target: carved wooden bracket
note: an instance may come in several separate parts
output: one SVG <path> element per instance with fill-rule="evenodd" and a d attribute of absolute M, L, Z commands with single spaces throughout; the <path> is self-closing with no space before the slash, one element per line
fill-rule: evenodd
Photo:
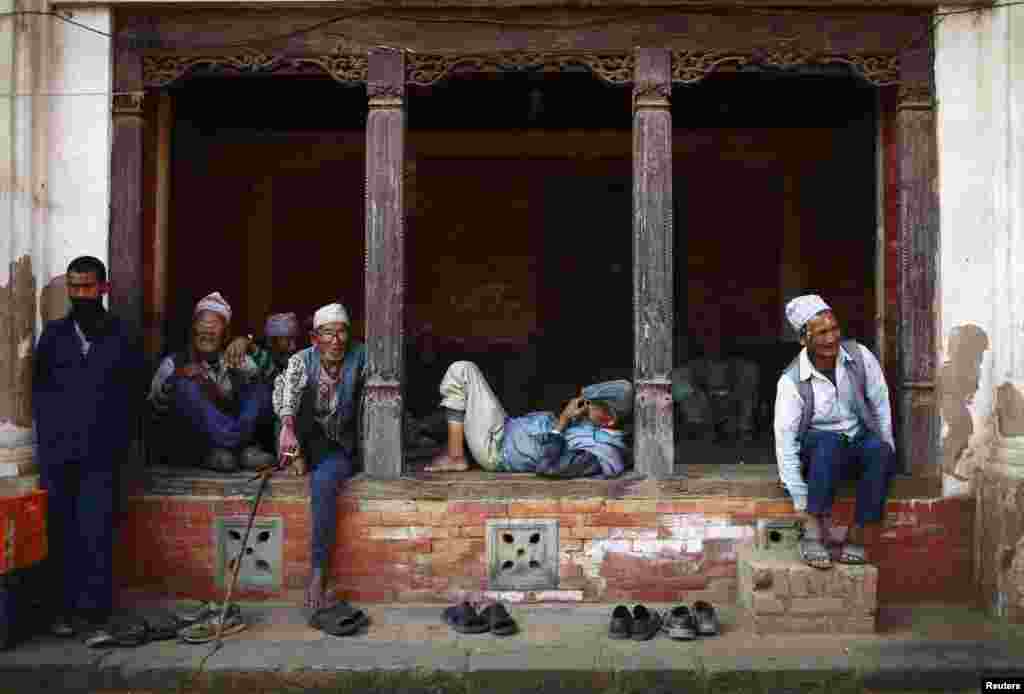
<path fill-rule="evenodd" d="M 671 84 L 653 81 L 642 81 L 636 83 L 633 90 L 634 102 L 634 108 L 668 108 L 670 104 L 671 94 Z"/>
<path fill-rule="evenodd" d="M 899 56 L 895 54 L 847 54 L 818 52 L 794 46 L 791 42 L 782 42 L 776 46 L 756 48 L 746 51 L 695 50 L 673 50 L 672 71 L 673 83 L 690 84 L 699 82 L 720 67 L 726 65 L 740 66 L 751 65 L 788 70 L 804 66 L 836 64 L 845 65 L 853 72 L 875 86 L 884 86 L 899 83 Z"/>
<path fill-rule="evenodd" d="M 407 57 L 407 83 L 425 86 L 435 84 L 456 71 L 481 72 L 491 73 L 513 71 L 538 72 L 561 72 L 580 66 L 588 68 L 598 77 L 612 84 L 629 84 L 633 79 L 634 57 L 629 53 L 566 53 L 517 51 L 486 54 L 460 55 L 456 54 L 412 54 Z"/>
<path fill-rule="evenodd" d="M 366 81 L 367 59 L 365 55 L 336 53 L 323 56 L 297 58 L 248 50 L 235 54 L 213 55 L 166 55 L 152 54 L 143 56 L 143 80 L 146 86 L 152 88 L 166 87 L 190 73 L 196 72 L 221 73 L 265 73 L 284 72 L 302 74 L 314 71 L 327 74 L 341 83 L 358 83 Z"/>
<path fill-rule="evenodd" d="M 145 96 L 145 91 L 131 92 L 114 94 L 112 98 L 112 115 L 126 115 L 141 116 L 143 111 L 143 107 Z"/>
<path fill-rule="evenodd" d="M 928 83 L 908 83 L 899 85 L 898 106 L 898 110 L 930 110 L 934 108 L 934 99 L 931 87 Z"/>

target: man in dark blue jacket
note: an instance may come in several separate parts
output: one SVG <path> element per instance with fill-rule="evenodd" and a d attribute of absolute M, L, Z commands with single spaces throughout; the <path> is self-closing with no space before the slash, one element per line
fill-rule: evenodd
<path fill-rule="evenodd" d="M 104 622 L 111 612 L 113 596 L 112 565 L 114 507 L 118 467 L 131 446 L 142 401 L 143 358 L 139 346 L 124 323 L 105 309 L 101 299 L 110 289 L 103 261 L 86 255 L 71 261 L 65 278 L 72 309 L 66 317 L 49 322 L 43 330 L 34 356 L 33 403 L 42 485 L 48 492 L 48 526 L 50 561 L 53 573 L 56 616 L 53 633 L 70 636 L 78 630 Z"/>

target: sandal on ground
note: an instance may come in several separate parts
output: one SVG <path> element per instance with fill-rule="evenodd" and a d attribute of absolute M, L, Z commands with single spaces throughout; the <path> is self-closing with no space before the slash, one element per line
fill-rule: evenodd
<path fill-rule="evenodd" d="M 838 558 L 836 562 L 847 565 L 862 565 L 867 563 L 865 546 L 851 543 L 845 543 L 841 545 Z"/>
<path fill-rule="evenodd" d="M 205 621 L 193 624 L 184 628 L 179 632 L 179 636 L 182 641 L 193 644 L 203 644 L 217 640 L 218 628 L 220 621 L 219 613 Z M 228 636 L 243 631 L 247 626 L 242 619 L 239 611 L 232 611 L 229 607 L 229 611 L 224 620 L 221 636 Z"/>
<path fill-rule="evenodd" d="M 181 629 L 185 624 L 177 616 L 166 611 L 161 610 L 155 613 L 146 615 L 144 619 L 148 629 L 148 636 L 151 641 L 159 641 L 175 639 Z"/>
<path fill-rule="evenodd" d="M 214 614 L 217 606 L 215 602 L 204 601 L 200 602 L 190 602 L 178 608 L 174 613 L 177 619 L 181 621 L 184 625 L 188 625 L 204 621 Z"/>
<path fill-rule="evenodd" d="M 63 616 L 58 616 L 51 625 L 50 630 L 53 635 L 63 638 L 69 638 L 75 636 L 76 630 L 71 619 Z"/>
<path fill-rule="evenodd" d="M 680 640 L 692 640 L 696 638 L 697 630 L 695 617 L 687 605 L 678 605 L 667 614 L 661 629 L 666 632 L 670 638 Z"/>
<path fill-rule="evenodd" d="M 312 616 L 309 623 L 312 627 L 335 636 L 347 636 L 355 634 L 363 626 L 369 623 L 368 617 L 363 610 L 355 608 L 345 601 L 341 601 L 333 605 L 316 610 Z"/>
<path fill-rule="evenodd" d="M 643 605 L 638 605 L 634 607 L 631 634 L 631 639 L 639 641 L 649 640 L 661 630 L 661 616 L 656 612 L 651 612 Z"/>
<path fill-rule="evenodd" d="M 514 634 L 518 631 L 518 627 L 515 621 L 510 615 L 505 607 L 502 603 L 498 602 L 488 606 L 480 613 L 480 617 L 487 620 L 491 632 L 497 636 L 506 636 Z"/>
<path fill-rule="evenodd" d="M 693 605 L 693 613 L 696 625 L 696 633 L 700 636 L 714 636 L 719 634 L 720 628 L 720 624 L 714 607 L 709 603 L 705 601 L 696 601 Z"/>
<path fill-rule="evenodd" d="M 630 639 L 632 628 L 632 615 L 627 607 L 623 605 L 618 605 L 613 611 L 609 628 L 609 637 L 613 639 Z"/>
<path fill-rule="evenodd" d="M 458 605 L 446 608 L 442 614 L 443 621 L 451 626 L 456 632 L 466 634 L 475 634 L 484 633 L 490 630 L 490 621 L 478 614 L 471 604 L 464 602 Z"/>
<path fill-rule="evenodd" d="M 149 639 L 147 621 L 135 616 L 121 616 L 111 618 L 106 625 L 95 630 L 84 638 L 84 644 L 90 648 L 123 647 L 136 647 L 147 643 Z"/>
<path fill-rule="evenodd" d="M 798 547 L 801 560 L 807 565 L 820 570 L 832 569 L 831 555 L 827 548 L 825 547 L 820 538 L 812 538 L 804 537 L 799 540 Z"/>

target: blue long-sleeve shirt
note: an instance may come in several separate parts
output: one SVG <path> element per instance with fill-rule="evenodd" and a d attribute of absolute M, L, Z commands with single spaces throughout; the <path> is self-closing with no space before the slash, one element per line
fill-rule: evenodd
<path fill-rule="evenodd" d="M 98 466 L 111 465 L 126 452 L 133 439 L 144 393 L 144 362 L 140 347 L 123 322 L 111 314 L 106 314 L 102 325 L 92 337 L 87 352 L 72 319 L 67 317 L 47 323 L 36 347 L 33 366 L 32 407 L 37 434 L 39 462 L 43 466 L 60 465 L 71 460 Z"/>
<path fill-rule="evenodd" d="M 569 465 L 575 455 L 584 452 L 594 457 L 600 465 L 602 478 L 618 477 L 624 471 L 629 453 L 624 432 L 600 428 L 585 420 L 574 422 L 560 434 L 552 431 L 558 419 L 552 412 L 534 412 L 521 417 L 506 419 L 502 447 L 502 460 L 504 468 L 516 472 L 537 472 L 543 470 L 562 469 Z"/>

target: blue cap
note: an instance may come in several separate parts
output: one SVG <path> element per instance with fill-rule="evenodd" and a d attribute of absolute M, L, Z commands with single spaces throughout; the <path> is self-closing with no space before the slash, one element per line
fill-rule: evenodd
<path fill-rule="evenodd" d="M 631 413 L 633 406 L 633 387 L 629 381 L 620 378 L 620 380 L 608 381 L 586 386 L 583 390 L 583 397 L 588 400 L 595 400 L 608 403 L 615 411 L 616 415 L 625 417 Z"/>

